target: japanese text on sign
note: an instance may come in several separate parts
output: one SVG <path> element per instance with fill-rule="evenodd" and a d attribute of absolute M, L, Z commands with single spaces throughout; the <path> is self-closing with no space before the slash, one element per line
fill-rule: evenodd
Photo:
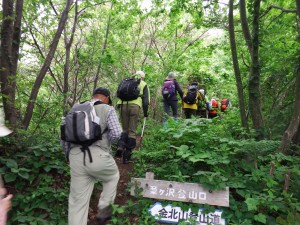
<path fill-rule="evenodd" d="M 222 212 L 223 211 L 217 210 L 214 212 L 206 214 L 202 214 L 202 209 L 198 209 L 200 210 L 196 213 L 193 213 L 190 208 L 188 211 L 182 211 L 180 207 L 172 207 L 172 205 L 162 206 L 161 203 L 157 202 L 149 209 L 150 214 L 155 217 L 156 220 L 160 222 L 174 223 L 178 223 L 180 221 L 190 221 L 199 222 L 196 224 L 201 225 L 205 225 L 209 224 L 218 225 L 224 225 L 226 224 L 225 219 L 221 218 Z"/>

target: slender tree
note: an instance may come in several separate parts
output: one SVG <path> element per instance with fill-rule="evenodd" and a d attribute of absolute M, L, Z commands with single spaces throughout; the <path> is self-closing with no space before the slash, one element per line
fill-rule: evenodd
<path fill-rule="evenodd" d="M 246 12 L 246 7 L 245 0 L 240 0 L 240 12 L 242 28 L 243 32 L 248 48 L 251 58 L 251 64 L 250 68 L 248 85 L 249 99 L 249 109 L 251 117 L 253 123 L 253 127 L 257 132 L 257 139 L 260 140 L 264 138 L 263 129 L 263 120 L 261 102 L 260 81 L 259 46 L 259 26 L 260 6 L 261 0 L 253 0 L 253 12 L 252 31 L 252 35 L 250 32 Z"/>
<path fill-rule="evenodd" d="M 60 38 L 63 30 L 64 30 L 65 25 L 68 18 L 68 14 L 73 0 L 67 0 L 66 3 L 64 10 L 62 13 L 58 26 L 57 30 L 54 36 L 48 53 L 46 57 L 43 65 L 36 79 L 32 89 L 31 92 L 27 106 L 23 122 L 23 125 L 24 129 L 27 129 L 30 123 L 32 116 L 35 104 L 36 99 L 43 80 L 49 68 L 55 53 Z"/>
<path fill-rule="evenodd" d="M 248 125 L 245 107 L 244 99 L 244 95 L 242 82 L 237 53 L 235 35 L 234 23 L 233 14 L 233 6 L 234 0 L 230 0 L 229 3 L 229 12 L 228 16 L 229 22 L 229 27 L 228 27 L 230 39 L 230 45 L 232 57 L 233 66 L 234 70 L 236 83 L 238 95 L 239 107 L 240 114 L 242 126 L 247 129 L 248 129 Z"/>
<path fill-rule="evenodd" d="M 16 77 L 18 64 L 19 52 L 21 33 L 21 27 L 23 4 L 23 0 L 3 0 L 2 4 L 3 10 L 3 15 L 1 35 L 1 53 L 0 62 L 1 68 L 0 72 L 1 76 L 1 89 L 5 119 L 9 121 L 9 122 L 12 127 L 16 127 L 18 118 L 17 111 L 15 105 L 16 83 Z"/>
<path fill-rule="evenodd" d="M 300 144 L 300 49 L 298 49 L 299 58 L 296 73 L 295 94 L 295 98 L 294 109 L 292 117 L 290 123 L 288 127 L 285 131 L 281 142 L 280 148 L 279 148 L 281 152 L 287 153 L 287 151 L 291 143 L 298 145 Z M 298 38 L 298 42 L 300 42 L 300 0 L 296 0 L 297 14 L 297 26 Z"/>
<path fill-rule="evenodd" d="M 70 60 L 71 50 L 72 45 L 74 40 L 74 36 L 76 31 L 77 23 L 79 14 L 78 9 L 78 0 L 75 1 L 74 20 L 73 22 L 71 34 L 69 39 L 68 40 L 67 33 L 69 32 L 64 32 L 65 51 L 66 51 L 64 69 L 64 76 L 63 89 L 64 99 L 63 114 L 65 115 L 67 112 L 69 85 Z"/>

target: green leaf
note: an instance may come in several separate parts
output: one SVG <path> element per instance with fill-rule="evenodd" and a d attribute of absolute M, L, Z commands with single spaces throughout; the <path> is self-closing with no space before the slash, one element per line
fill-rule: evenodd
<path fill-rule="evenodd" d="M 259 214 L 254 216 L 254 220 L 262 223 L 266 224 L 266 216 L 263 214 L 259 213 Z"/>
<path fill-rule="evenodd" d="M 19 171 L 19 173 L 18 173 L 22 178 L 27 179 L 29 178 L 29 174 L 25 171 Z"/>
<path fill-rule="evenodd" d="M 249 211 L 253 210 L 257 210 L 257 206 L 259 203 L 260 202 L 256 199 L 252 198 L 247 198 L 245 202 L 247 205 Z"/>
<path fill-rule="evenodd" d="M 7 159 L 6 162 L 6 166 L 10 168 L 18 168 L 18 165 L 16 161 L 12 159 Z"/>
<path fill-rule="evenodd" d="M 5 181 L 9 183 L 10 182 L 12 182 L 16 180 L 17 175 L 12 173 L 7 173 L 9 174 L 5 174 L 4 177 Z"/>

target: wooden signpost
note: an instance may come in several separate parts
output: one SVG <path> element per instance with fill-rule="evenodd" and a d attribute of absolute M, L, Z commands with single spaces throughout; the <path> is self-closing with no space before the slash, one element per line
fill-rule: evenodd
<path fill-rule="evenodd" d="M 142 188 L 142 193 L 143 197 L 150 198 L 186 202 L 204 204 L 220 206 L 229 207 L 229 190 L 228 186 L 225 190 L 217 191 L 211 191 L 202 187 L 201 185 L 193 183 L 183 183 L 170 181 L 158 180 L 154 180 L 154 173 L 146 173 L 146 178 L 133 178 L 132 182 L 133 184 L 131 188 L 131 195 L 135 195 L 136 188 Z"/>
<path fill-rule="evenodd" d="M 150 172 L 146 172 L 146 178 L 133 178 L 132 180 L 131 195 L 135 195 L 137 191 L 141 191 L 143 197 L 157 199 L 195 203 L 229 207 L 229 189 L 227 186 L 225 190 L 217 191 L 211 191 L 198 184 L 192 183 L 184 183 L 160 180 L 154 180 L 154 174 Z M 217 225 L 226 225 L 225 219 L 222 218 L 222 211 L 220 210 L 206 214 L 202 214 L 202 209 L 199 209 L 197 213 L 193 213 L 191 209 L 183 212 L 180 207 L 172 207 L 172 205 L 162 206 L 161 202 L 157 202 L 149 209 L 149 213 L 154 217 L 156 221 L 166 223 L 177 223 L 180 221 L 194 222 L 195 224 L 202 225 L 212 224 Z"/>

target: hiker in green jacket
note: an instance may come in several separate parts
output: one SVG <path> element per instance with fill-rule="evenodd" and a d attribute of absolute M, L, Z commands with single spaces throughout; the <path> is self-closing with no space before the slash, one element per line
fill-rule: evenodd
<path fill-rule="evenodd" d="M 136 99 L 128 101 L 124 101 L 120 100 L 117 103 L 120 110 L 120 115 L 123 132 L 121 136 L 121 141 L 118 146 L 117 152 L 117 156 L 123 153 L 123 163 L 128 164 L 131 158 L 132 151 L 136 146 L 136 134 L 139 117 L 142 108 L 143 110 L 144 118 L 148 117 L 148 108 L 150 100 L 150 94 L 148 86 L 146 82 L 144 81 L 145 77 L 145 73 L 142 71 L 137 71 L 135 75 L 138 78 L 140 78 L 139 91 L 139 95 Z"/>

